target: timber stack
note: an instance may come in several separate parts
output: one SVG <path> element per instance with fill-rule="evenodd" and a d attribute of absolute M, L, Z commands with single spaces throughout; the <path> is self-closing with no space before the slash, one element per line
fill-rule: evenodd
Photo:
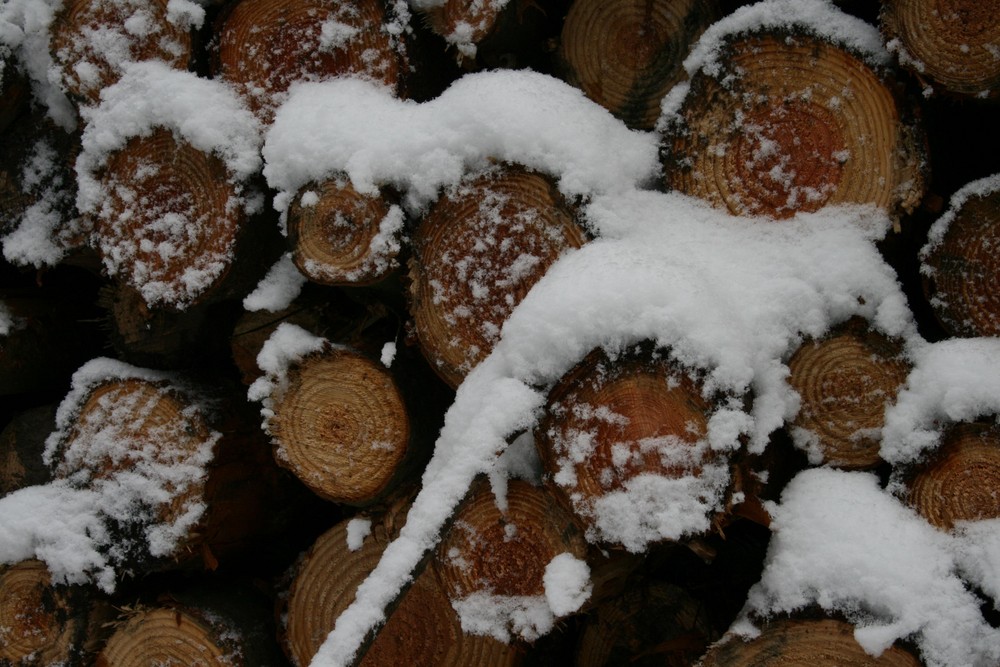
<path fill-rule="evenodd" d="M 580 99 L 651 142 L 658 173 L 645 188 L 701 200 L 707 208 L 782 225 L 829 206 L 881 208 L 894 227 L 877 247 L 908 300 L 919 336 L 928 343 L 1000 336 L 1000 4 L 914 0 L 836 3 L 843 15 L 879 30 L 887 60 L 872 63 L 857 46 L 791 27 L 721 33 L 718 26 L 750 5 L 749 0 L 232 0 L 199 4 L 157 0 L 14 0 L 0 8 L 0 29 L 33 2 L 50 13 L 41 34 L 0 39 L 0 666 L 183 664 L 306 667 L 421 502 L 421 483 L 450 407 L 504 339 L 504 324 L 554 266 L 606 234 L 557 172 L 502 156 L 440 168 L 453 178 L 423 200 L 361 158 L 304 178 L 289 192 L 274 186 L 263 136 L 281 123 L 285 102 L 321 81 L 360 79 L 414 113 L 469 73 L 530 68 L 573 86 Z M 815 607 L 759 621 L 753 640 L 729 632 L 765 566 L 772 506 L 795 473 L 818 465 L 876 477 L 925 521 L 946 534 L 971 522 L 1000 518 L 1000 434 L 993 414 L 943 423 L 941 445 L 918 460 L 896 461 L 881 449 L 887 409 L 907 394 L 915 362 L 907 341 L 850 312 L 821 334 L 798 330 L 781 362 L 798 404 L 762 452 L 740 429 L 726 447 L 711 439 L 720 422 L 755 409 L 757 384 L 732 393 L 689 355 L 654 338 L 594 343 L 538 390 L 532 423 L 507 439 L 512 478 L 483 469 L 451 510 L 354 665 L 466 665 L 921 665 L 919 649 L 899 642 L 874 659 L 855 641 L 853 620 Z M 671 537 L 645 500 L 684 492 L 694 532 Z M 260 307 L 265 288 L 277 285 L 295 294 Z M 324 160 L 309 144 L 301 148 L 301 164 Z M 31 533 L 37 541 L 27 552 L 14 537 Z M 77 549 L 79 569 L 67 565 L 66 550 Z M 51 67 L 39 76 L 39 48 Z"/>

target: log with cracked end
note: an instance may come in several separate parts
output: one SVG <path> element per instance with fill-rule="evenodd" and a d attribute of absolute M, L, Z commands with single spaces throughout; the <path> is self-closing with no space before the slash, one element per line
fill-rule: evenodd
<path fill-rule="evenodd" d="M 717 72 L 699 69 L 690 80 L 682 101 L 663 118 L 662 152 L 666 187 L 703 199 L 736 215 L 758 215 L 781 219 L 835 204 L 868 204 L 880 207 L 897 217 L 913 210 L 923 197 L 925 182 L 925 149 L 920 126 L 908 116 L 909 106 L 901 101 L 887 75 L 847 48 L 808 34 L 773 31 L 733 36 L 726 42 Z"/>
<path fill-rule="evenodd" d="M 855 318 L 832 330 L 820 340 L 806 340 L 787 362 L 790 372 L 788 383 L 801 397 L 800 411 L 790 423 L 796 441 L 820 462 L 844 469 L 872 469 L 882 462 L 879 452 L 885 409 L 894 399 L 905 383 L 912 366 L 905 356 L 902 343 L 871 329 L 866 321 Z"/>
<path fill-rule="evenodd" d="M 414 236 L 414 256 L 410 262 L 411 310 L 419 343 L 432 367 L 453 387 L 458 386 L 470 369 L 487 356 L 497 340 L 504 321 L 529 290 L 564 252 L 582 246 L 587 236 L 550 177 L 518 167 L 504 165 L 473 176 L 444 194 L 421 220 Z"/>
<path fill-rule="evenodd" d="M 41 665 L 81 665 L 90 664 L 99 645 L 110 633 L 105 624 L 115 616 L 109 600 L 85 586 L 56 585 L 44 563 L 36 560 L 28 560 L 6 566 L 0 566 L 0 664 L 16 666 Z"/>

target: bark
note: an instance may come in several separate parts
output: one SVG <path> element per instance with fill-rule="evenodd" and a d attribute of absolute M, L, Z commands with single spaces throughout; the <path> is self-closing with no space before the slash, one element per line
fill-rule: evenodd
<path fill-rule="evenodd" d="M 326 636 L 333 628 L 337 618 L 349 605 L 357 588 L 375 567 L 386 547 L 402 526 L 405 509 L 399 503 L 382 516 L 373 519 L 371 532 L 357 550 L 348 547 L 348 522 L 339 523 L 320 537 L 298 565 L 287 598 L 283 644 L 289 657 L 297 667 L 307 666 Z M 431 565 L 417 577 L 377 635 L 359 664 L 365 667 L 408 665 L 432 667 L 479 665 L 494 667 L 519 664 L 518 650 L 489 638 L 465 635 Z"/>
<path fill-rule="evenodd" d="M 894 402 L 896 396 L 905 383 L 911 367 L 904 354 L 901 343 L 870 329 L 866 321 L 855 318 L 832 331 L 822 339 L 805 341 L 789 360 L 789 384 L 800 395 L 802 402 L 798 414 L 790 424 L 793 429 L 799 430 L 798 438 L 805 443 L 815 463 L 823 463 L 844 469 L 872 469 L 882 462 L 879 452 L 885 408 Z"/>
<path fill-rule="evenodd" d="M 29 560 L 0 568 L 0 664 L 16 667 L 43 667 L 56 664 L 68 667 L 82 667 L 92 664 L 93 656 L 100 644 L 109 634 L 104 624 L 114 616 L 110 602 L 85 587 L 54 585 L 46 566 L 39 561 Z"/>
<path fill-rule="evenodd" d="M 681 667 L 693 664 L 716 636 L 705 609 L 700 603 L 679 587 L 664 582 L 646 582 L 630 587 L 619 597 L 610 600 L 599 606 L 588 616 L 577 645 L 574 664 L 578 667 L 602 667 L 614 665 L 658 666 Z"/>
<path fill-rule="evenodd" d="M 122 617 L 114 623 L 114 631 L 93 664 L 97 667 L 139 667 L 149 665 L 225 665 L 229 667 L 255 667 L 279 664 L 280 651 L 275 640 L 275 629 L 269 606 L 263 597 L 255 594 L 246 584 L 212 582 L 189 590 L 183 590 L 165 595 L 154 605 L 138 605 L 126 608 Z"/>
<path fill-rule="evenodd" d="M 51 51 L 63 85 L 68 93 L 82 104 L 98 103 L 101 90 L 117 82 L 127 61 L 158 60 L 182 70 L 191 66 L 193 48 L 191 31 L 187 27 L 168 21 L 167 0 L 155 0 L 140 5 L 120 0 L 68 0 L 56 15 L 51 27 Z M 115 48 L 108 48 L 113 41 Z"/>
<path fill-rule="evenodd" d="M 722 71 L 711 77 L 702 69 L 694 75 L 676 118 L 669 118 L 662 145 L 666 187 L 704 199 L 737 215 L 763 215 L 781 219 L 832 204 L 859 203 L 877 205 L 897 216 L 913 210 L 924 194 L 924 146 L 919 127 L 908 118 L 909 106 L 899 99 L 890 80 L 846 49 L 804 34 L 755 34 L 730 39 L 725 48 Z"/>
<path fill-rule="evenodd" d="M 568 553 L 580 560 L 586 560 L 588 550 L 581 526 L 569 511 L 545 490 L 520 480 L 509 480 L 506 492 L 506 509 L 498 509 L 491 486 L 483 478 L 456 513 L 451 528 L 438 547 L 435 562 L 440 579 L 449 598 L 454 602 L 473 594 L 488 594 L 500 596 L 545 596 L 543 578 L 548 563 L 561 553 Z"/>
<path fill-rule="evenodd" d="M 907 501 L 933 525 L 946 530 L 952 529 L 957 522 L 1000 518 L 1000 499 L 995 491 L 1000 480 L 1000 426 L 986 423 L 962 423 L 951 426 L 942 437 L 942 442 L 933 454 L 906 475 Z"/>
<path fill-rule="evenodd" d="M 0 496 L 7 494 L 24 487 L 48 482 L 52 476 L 52 472 L 43 462 L 42 457 L 46 439 L 54 429 L 56 405 L 49 404 L 24 411 L 15 416 L 0 433 Z"/>
<path fill-rule="evenodd" d="M 987 194 L 970 196 L 957 210 L 942 239 L 923 259 L 925 267 L 931 270 L 930 276 L 925 274 L 924 289 L 939 321 L 946 331 L 955 336 L 985 337 L 1000 335 L 1000 258 L 995 250 L 1000 240 L 1000 189 Z"/>
<path fill-rule="evenodd" d="M 652 130 L 660 114 L 660 100 L 672 87 L 686 77 L 682 64 L 701 32 L 717 18 L 719 13 L 715 3 L 689 0 L 576 0 L 570 8 L 562 28 L 559 56 L 566 80 L 580 88 L 593 100 L 606 108 L 632 128 Z"/>
<path fill-rule="evenodd" d="M 218 42 L 214 68 L 216 74 L 236 85 L 246 98 L 252 110 L 266 122 L 270 122 L 290 85 L 296 81 L 321 79 L 350 74 L 370 78 L 400 92 L 406 60 L 400 44 L 385 27 L 388 18 L 381 2 L 374 0 L 348 2 L 341 0 L 242 0 L 221 17 L 216 33 Z"/>
<path fill-rule="evenodd" d="M 996 98 L 1000 92 L 1000 23 L 997 19 L 996 8 L 986 3 L 962 2 L 937 3 L 930 0 L 889 0 L 882 4 L 881 25 L 887 42 L 899 55 L 900 64 L 908 69 L 929 88 L 936 91 L 940 88 L 949 93 L 965 97 Z"/>
<path fill-rule="evenodd" d="M 414 256 L 410 268 L 411 311 L 420 346 L 431 365 L 450 386 L 457 387 L 470 369 L 489 354 L 507 317 L 554 261 L 566 250 L 580 247 L 587 238 L 550 178 L 516 167 L 502 167 L 471 178 L 436 202 L 417 227 L 414 240 Z"/>
<path fill-rule="evenodd" d="M 268 220 L 249 217 L 238 203 L 241 191 L 221 159 L 175 138 L 171 131 L 161 128 L 146 137 L 135 137 L 109 158 L 101 174 L 101 186 L 108 194 L 108 202 L 94 222 L 95 244 L 109 273 L 138 290 L 149 307 L 184 309 L 194 304 L 218 301 L 246 293 L 280 251 Z"/>
<path fill-rule="evenodd" d="M 701 667 L 776 667 L 780 665 L 805 664 L 821 667 L 921 667 L 922 663 L 908 650 L 893 645 L 877 658 L 866 653 L 854 638 L 854 625 L 834 619 L 802 620 L 798 619 L 782 619 L 767 623 L 758 637 L 746 642 L 738 637 L 729 636 L 711 648 L 703 657 L 700 663 Z"/>
<path fill-rule="evenodd" d="M 705 438 L 713 403 L 702 396 L 701 381 L 675 365 L 667 356 L 646 350 L 610 359 L 598 348 L 559 381 L 550 392 L 544 414 L 536 432 L 536 440 L 545 475 L 590 531 L 596 528 L 592 507 L 595 501 L 608 493 L 622 490 L 629 481 L 641 475 L 656 475 L 672 478 L 699 474 L 705 464 L 720 462 L 720 454 L 696 444 Z M 575 451 L 585 442 L 586 452 Z"/>
<path fill-rule="evenodd" d="M 313 282 L 328 285 L 365 285 L 380 281 L 397 268 L 403 219 L 401 210 L 393 205 L 388 195 L 368 195 L 357 192 L 346 179 L 332 178 L 321 184 L 306 186 L 289 207 L 287 222 L 289 242 L 293 250 L 292 258 L 299 270 Z M 308 193 L 315 195 L 315 201 L 303 197 Z"/>

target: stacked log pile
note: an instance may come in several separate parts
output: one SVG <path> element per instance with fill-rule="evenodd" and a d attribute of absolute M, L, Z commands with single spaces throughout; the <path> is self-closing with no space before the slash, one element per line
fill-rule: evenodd
<path fill-rule="evenodd" d="M 43 562 L 31 558 L 0 566 L 0 666 L 190 664 L 306 666 L 402 525 L 456 389 L 497 344 L 505 321 L 552 264 L 592 239 L 592 232 L 549 173 L 499 162 L 466 174 L 415 219 L 391 184 L 363 192 L 343 173 L 296 191 L 280 221 L 259 175 L 235 174 L 225 157 L 193 145 L 176 126 L 136 133 L 90 172 L 106 197 L 89 211 L 75 206 L 81 136 L 102 92 L 129 72 L 128 60 L 155 60 L 191 77 L 233 86 L 262 128 L 271 123 L 296 82 L 351 75 L 376 80 L 401 99 L 430 100 L 466 71 L 529 66 L 573 84 L 629 127 L 658 133 L 663 190 L 691 195 L 729 213 L 785 219 L 833 204 L 873 204 L 889 211 L 897 228 L 878 247 L 903 287 L 921 335 L 928 341 L 1000 335 L 1000 175 L 1000 144 L 995 105 L 1000 85 L 1000 5 L 930 11 L 931 1 L 840 2 L 842 9 L 880 28 L 895 61 L 879 67 L 812 34 L 746 34 L 725 45 L 720 68 L 686 73 L 683 62 L 708 26 L 745 5 L 738 0 L 564 0 L 415 3 L 375 0 L 242 0 L 192 9 L 181 3 L 71 0 L 51 22 L 51 58 L 80 126 L 72 132 L 44 117 L 44 90 L 0 42 L 0 379 L 0 498 L 54 483 L 87 492 L 118 482 L 144 466 L 201 465 L 191 479 L 163 478 L 163 492 L 125 519 L 104 512 L 105 554 L 115 584 L 55 581 Z M 893 646 L 876 662 L 854 642 L 852 625 L 809 609 L 799 616 L 771 620 L 751 643 L 723 637 L 761 573 L 770 534 L 765 506 L 795 472 L 816 464 L 868 472 L 899 484 L 906 502 L 943 531 L 969 519 L 1000 518 L 1000 433 L 992 421 L 953 424 L 933 457 L 899 468 L 878 455 L 882 419 L 912 370 L 901 343 L 854 318 L 819 339 L 806 337 L 786 362 L 802 404 L 762 454 L 711 449 L 704 440 L 718 406 L 751 403 L 753 396 L 710 395 L 704 378 L 651 340 L 615 356 L 596 348 L 550 388 L 533 438 L 541 479 L 476 481 L 358 665 L 602 665 L 921 664 L 913 647 Z M 636 481 L 650 477 L 699 479 L 716 506 L 705 533 L 676 541 L 624 545 L 595 508 Z M 562 614 L 524 620 L 547 594 L 545 565 L 565 555 L 590 569 L 588 600 Z M 283 310 L 246 312 L 243 299 L 282 255 L 307 287 Z M 512 603 L 505 637 L 476 626 L 478 595 L 498 609 Z M 73 373 L 97 357 L 130 371 L 81 385 Z M 23 239 L 47 219 L 46 255 L 23 251 Z M 297 342 L 303 353 L 288 360 L 267 346 L 278 335 Z M 41 154 L 54 167 L 43 180 L 31 167 Z M 160 526 L 171 527 L 169 549 L 156 540 Z M 134 449 L 101 451 L 104 440 Z"/>

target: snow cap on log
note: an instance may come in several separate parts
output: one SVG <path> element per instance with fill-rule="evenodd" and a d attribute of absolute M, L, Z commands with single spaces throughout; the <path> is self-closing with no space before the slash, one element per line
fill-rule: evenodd
<path fill-rule="evenodd" d="M 259 171 L 260 125 L 232 90 L 220 82 L 205 80 L 160 63 L 150 62 L 129 65 L 120 81 L 103 92 L 101 105 L 83 110 L 87 124 L 82 139 L 82 151 L 76 162 L 79 191 L 76 203 L 80 211 L 94 220 L 93 244 L 99 249 L 107 272 L 121 276 L 140 291 L 149 306 L 164 304 L 182 309 L 197 300 L 226 275 L 234 259 L 232 251 L 249 215 L 261 209 L 262 196 L 247 184 Z"/>
<path fill-rule="evenodd" d="M 1000 659 L 1000 630 L 990 625 L 979 610 L 982 602 L 965 581 L 997 595 L 996 573 L 1000 567 L 1000 542 L 996 536 L 998 520 L 967 523 L 971 530 L 950 534 L 938 530 L 879 486 L 879 479 L 870 473 L 815 469 L 799 473 L 783 491 L 780 504 L 770 505 L 773 533 L 761 580 L 750 591 L 743 615 L 730 630 L 747 638 L 758 635 L 757 619 L 795 612 L 811 605 L 842 615 L 856 626 L 852 635 L 866 652 L 877 657 L 899 640 L 913 640 L 926 667 L 952 667 L 956 665 L 996 665 Z"/>
<path fill-rule="evenodd" d="M 768 0 L 739 10 L 707 29 L 685 64 L 690 80 L 674 88 L 663 100 L 659 128 L 662 132 L 666 186 L 705 199 L 736 214 L 766 215 L 779 218 L 837 203 L 860 203 L 881 206 L 894 215 L 911 211 L 922 199 L 926 169 L 921 132 L 888 79 L 888 58 L 875 27 L 842 13 L 825 0 Z"/>
<path fill-rule="evenodd" d="M 920 252 L 921 272 L 925 278 L 924 289 L 938 318 L 947 331 L 956 336 L 1000 336 L 1000 257 L 996 251 L 1000 240 L 1000 173 L 968 183 L 953 194 L 947 210 L 930 228 L 927 242 Z"/>
<path fill-rule="evenodd" d="M 379 185 L 391 185 L 406 195 L 404 204 L 418 211 L 436 198 L 441 187 L 457 183 L 466 173 L 486 167 L 490 160 L 520 164 L 555 177 L 561 192 L 568 197 L 627 189 L 651 180 L 658 170 L 654 137 L 628 130 L 604 108 L 586 99 L 582 92 L 552 77 L 530 72 L 495 71 L 463 76 L 436 99 L 421 104 L 396 98 L 391 91 L 367 81 L 348 79 L 294 85 L 268 131 L 263 151 L 266 164 L 263 172 L 270 186 L 279 191 L 274 204 L 282 212 L 305 185 L 339 172 L 346 173 L 359 193 L 375 194 Z"/>

